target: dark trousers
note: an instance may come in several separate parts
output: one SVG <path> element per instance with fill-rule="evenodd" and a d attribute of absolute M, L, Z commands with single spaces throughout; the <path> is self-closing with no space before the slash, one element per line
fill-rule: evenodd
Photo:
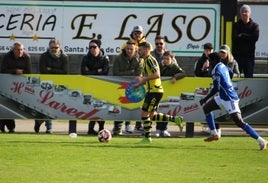
<path fill-rule="evenodd" d="M 116 130 L 117 131 L 122 129 L 123 123 L 124 121 L 114 121 L 114 130 Z M 130 125 L 130 121 L 125 121 L 125 123 L 126 127 L 128 125 Z"/>
<path fill-rule="evenodd" d="M 237 57 L 235 58 L 238 63 L 239 67 L 239 69 L 240 73 L 244 72 L 244 77 L 247 78 L 253 78 L 254 69 L 255 63 L 255 58 L 253 57 Z"/>
<path fill-rule="evenodd" d="M 157 122 L 156 125 L 156 130 L 161 130 L 162 131 L 167 130 L 168 122 Z"/>
<path fill-rule="evenodd" d="M 105 121 L 90 121 L 88 127 L 88 132 L 90 132 L 94 131 L 95 123 L 97 122 L 99 125 L 99 130 L 97 131 L 102 131 L 100 130 L 104 129 L 104 125 Z"/>
<path fill-rule="evenodd" d="M 9 131 L 10 132 L 14 132 L 15 128 L 15 120 L 13 119 L 8 119 L 4 120 L 0 120 L 0 131 L 5 132 L 5 125 Z"/>
<path fill-rule="evenodd" d="M 39 126 L 40 127 L 45 121 L 45 125 L 47 129 L 47 130 L 51 130 L 52 128 L 52 121 L 50 120 L 35 120 L 35 125 Z"/>
<path fill-rule="evenodd" d="M 77 128 L 76 130 L 77 125 L 77 121 L 75 120 L 69 120 L 69 134 L 72 133 L 77 133 Z"/>

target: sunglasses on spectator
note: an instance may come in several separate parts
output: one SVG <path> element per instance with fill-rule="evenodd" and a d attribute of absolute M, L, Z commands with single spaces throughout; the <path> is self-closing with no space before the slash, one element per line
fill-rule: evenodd
<path fill-rule="evenodd" d="M 60 47 L 50 47 L 50 49 L 58 49 Z"/>
<path fill-rule="evenodd" d="M 141 34 L 143 32 L 136 31 L 138 32 L 134 32 L 134 34 Z"/>
<path fill-rule="evenodd" d="M 95 49 L 98 47 L 96 46 L 90 46 L 89 49 L 93 49 L 91 48 Z"/>
<path fill-rule="evenodd" d="M 163 43 L 154 43 L 157 45 L 163 45 Z"/>

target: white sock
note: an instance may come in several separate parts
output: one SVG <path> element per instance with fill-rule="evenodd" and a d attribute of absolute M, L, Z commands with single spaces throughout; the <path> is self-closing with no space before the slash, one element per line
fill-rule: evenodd
<path fill-rule="evenodd" d="M 221 136 L 221 129 L 219 129 L 221 128 L 217 129 L 217 133 L 220 138 Z"/>
<path fill-rule="evenodd" d="M 264 142 L 265 141 L 262 137 L 258 137 L 257 141 L 260 143 Z"/>

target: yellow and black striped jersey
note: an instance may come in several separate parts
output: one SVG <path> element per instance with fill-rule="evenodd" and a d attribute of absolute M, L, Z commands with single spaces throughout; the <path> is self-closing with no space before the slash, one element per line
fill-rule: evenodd
<path fill-rule="evenodd" d="M 143 76 L 147 76 L 151 75 L 156 72 L 160 72 L 160 69 L 157 60 L 151 55 L 147 56 L 149 57 L 144 58 Z M 157 79 L 150 80 L 146 82 L 148 92 L 154 92 L 163 93 L 164 91 L 161 82 L 161 78 L 157 78 Z"/>

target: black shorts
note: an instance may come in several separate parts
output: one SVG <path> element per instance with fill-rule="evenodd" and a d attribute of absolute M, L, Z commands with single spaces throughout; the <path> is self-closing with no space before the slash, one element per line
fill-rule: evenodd
<path fill-rule="evenodd" d="M 157 110 L 161 99 L 163 95 L 163 93 L 151 92 L 153 93 L 146 93 L 143 105 L 142 106 L 142 110 L 148 112 L 152 112 Z"/>

